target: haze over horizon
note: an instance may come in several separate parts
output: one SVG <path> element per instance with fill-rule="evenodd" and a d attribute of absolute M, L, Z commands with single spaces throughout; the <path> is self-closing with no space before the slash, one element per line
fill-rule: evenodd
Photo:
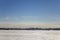
<path fill-rule="evenodd" d="M 28 27 L 59 27 L 60 29 L 60 0 L 0 0 L 0 27 L 25 27 L 23 28 Z"/>

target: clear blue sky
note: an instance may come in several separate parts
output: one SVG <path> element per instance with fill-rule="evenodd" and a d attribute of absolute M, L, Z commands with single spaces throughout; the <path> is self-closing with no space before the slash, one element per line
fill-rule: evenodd
<path fill-rule="evenodd" d="M 60 0 L 0 0 L 0 22 L 7 21 L 12 21 L 16 22 L 14 21 L 20 22 L 24 22 L 22 21 L 27 22 L 34 22 L 32 21 L 37 22 L 49 22 L 47 23 L 52 22 L 50 23 L 55 22 L 60 23 Z"/>

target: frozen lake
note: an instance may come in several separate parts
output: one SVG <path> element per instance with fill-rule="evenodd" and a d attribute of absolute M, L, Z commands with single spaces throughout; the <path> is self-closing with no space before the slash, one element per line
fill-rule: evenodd
<path fill-rule="evenodd" d="M 47 31 L 46 29 L 46 31 L 42 30 L 44 31 L 40 30 L 0 30 L 0 40 L 60 40 L 60 31 L 54 31 L 56 30 L 52 31 L 54 30 Z"/>

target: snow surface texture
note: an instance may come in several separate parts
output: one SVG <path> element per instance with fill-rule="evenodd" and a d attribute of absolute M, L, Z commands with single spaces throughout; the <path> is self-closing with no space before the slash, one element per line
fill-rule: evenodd
<path fill-rule="evenodd" d="M 43 30 L 44 31 L 40 30 L 0 30 L 0 40 L 60 40 L 60 31 L 51 30 L 49 31 L 45 30 L 47 31 Z"/>

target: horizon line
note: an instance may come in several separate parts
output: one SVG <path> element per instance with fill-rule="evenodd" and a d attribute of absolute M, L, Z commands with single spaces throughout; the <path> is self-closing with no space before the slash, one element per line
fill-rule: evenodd
<path fill-rule="evenodd" d="M 60 28 L 0 28 L 0 30 L 60 30 Z"/>

